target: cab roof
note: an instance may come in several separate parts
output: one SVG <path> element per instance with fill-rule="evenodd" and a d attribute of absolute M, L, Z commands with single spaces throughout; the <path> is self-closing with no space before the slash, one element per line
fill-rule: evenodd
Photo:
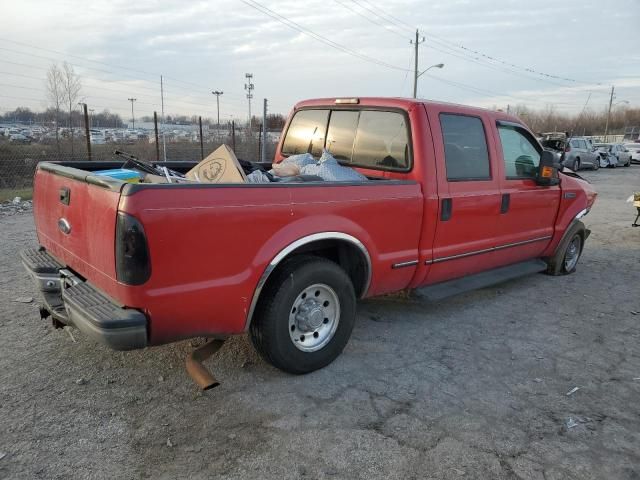
<path fill-rule="evenodd" d="M 442 102 L 430 100 L 399 97 L 331 97 L 329 98 L 323 98 L 303 100 L 295 104 L 294 109 L 325 106 L 330 107 L 341 107 L 372 106 L 392 108 L 398 108 L 409 111 L 418 105 L 420 105 L 450 108 L 458 112 L 463 111 L 470 114 L 489 114 L 493 117 L 518 123 L 523 123 L 523 120 L 519 118 L 501 111 L 448 102 Z M 353 100 L 357 100 L 357 103 L 337 103 L 336 100 L 344 101 Z"/>

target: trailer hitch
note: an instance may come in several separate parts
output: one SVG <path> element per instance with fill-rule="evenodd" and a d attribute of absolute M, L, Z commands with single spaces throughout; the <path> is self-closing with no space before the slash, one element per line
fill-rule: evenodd
<path fill-rule="evenodd" d="M 186 358 L 186 370 L 197 385 L 203 390 L 208 390 L 221 385 L 212 374 L 203 364 L 202 362 L 209 358 L 221 348 L 226 339 L 214 339 L 193 350 Z"/>

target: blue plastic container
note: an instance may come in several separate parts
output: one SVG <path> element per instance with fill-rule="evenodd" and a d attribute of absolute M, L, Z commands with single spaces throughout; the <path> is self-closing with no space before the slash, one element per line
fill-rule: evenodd
<path fill-rule="evenodd" d="M 128 169 L 112 169 L 108 170 L 94 171 L 93 174 L 98 175 L 107 176 L 121 180 L 125 182 L 133 183 L 137 183 L 142 179 L 142 175 L 138 172 L 134 170 Z"/>

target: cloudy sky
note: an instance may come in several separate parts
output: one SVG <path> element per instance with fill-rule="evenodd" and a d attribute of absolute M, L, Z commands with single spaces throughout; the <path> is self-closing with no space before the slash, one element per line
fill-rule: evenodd
<path fill-rule="evenodd" d="M 616 101 L 640 106 L 640 0 L 501 1 L 497 0 L 310 0 L 284 1 L 266 0 L 154 1 L 150 0 L 86 2 L 69 0 L 41 1 L 22 0 L 3 3 L 0 21 L 0 112 L 24 105 L 38 110 L 46 106 L 44 79 L 50 63 L 68 61 L 82 77 L 84 100 L 97 111 L 106 108 L 129 117 L 129 97 L 136 97 L 136 117 L 160 110 L 160 73 L 165 77 L 165 113 L 215 117 L 215 99 L 210 90 L 222 90 L 220 119 L 246 119 L 245 72 L 254 73 L 254 111 L 261 109 L 262 99 L 267 97 L 272 112 L 286 113 L 294 102 L 304 98 L 346 96 L 411 96 L 412 90 L 413 46 L 408 43 L 418 27 L 426 42 L 420 45 L 420 70 L 442 62 L 445 68 L 433 69 L 419 79 L 419 97 L 490 107 L 523 104 L 533 108 L 578 112 L 585 106 L 594 110 L 605 109 L 612 84 L 616 86 Z"/>

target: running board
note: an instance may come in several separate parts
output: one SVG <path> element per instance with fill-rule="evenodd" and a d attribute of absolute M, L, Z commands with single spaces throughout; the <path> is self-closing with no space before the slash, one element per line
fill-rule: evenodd
<path fill-rule="evenodd" d="M 477 289 L 483 288 L 531 274 L 540 272 L 547 269 L 547 265 L 543 260 L 536 259 L 498 268 L 491 270 L 453 280 L 447 281 L 430 286 L 416 289 L 415 292 L 422 298 L 431 301 L 437 301 L 455 295 Z"/>

